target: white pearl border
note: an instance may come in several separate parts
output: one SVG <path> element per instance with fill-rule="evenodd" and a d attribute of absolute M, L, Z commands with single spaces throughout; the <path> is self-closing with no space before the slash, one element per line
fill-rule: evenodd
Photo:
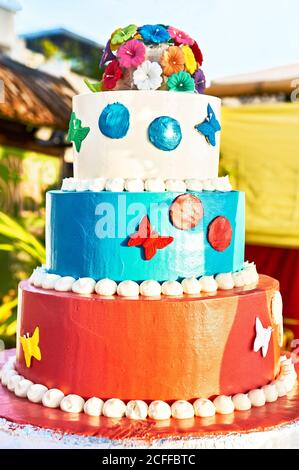
<path fill-rule="evenodd" d="M 39 267 L 34 270 L 29 280 L 33 286 L 47 290 L 55 290 L 59 292 L 73 292 L 79 294 L 87 295 L 95 293 L 101 296 L 110 297 L 117 295 L 124 298 L 138 298 L 141 296 L 148 298 L 160 298 L 161 294 L 170 297 L 180 297 L 184 294 L 196 296 L 201 293 L 213 294 L 218 290 L 229 290 L 235 287 L 253 286 L 257 284 L 259 280 L 259 276 L 254 263 L 245 262 L 242 270 L 234 273 L 223 273 L 212 276 L 203 276 L 199 278 L 195 278 L 185 279 L 181 282 L 175 281 L 167 281 L 163 283 L 152 280 L 146 280 L 139 284 L 135 281 L 129 280 L 118 283 L 110 279 L 104 279 L 97 281 L 91 278 L 85 278 L 75 279 L 70 276 L 61 277 L 55 274 L 49 274 L 44 267 Z"/>
<path fill-rule="evenodd" d="M 292 390 L 297 380 L 297 375 L 291 359 L 281 355 L 280 362 L 281 362 L 279 375 L 274 381 L 257 389 L 250 391 L 246 394 L 238 394 L 232 396 L 219 395 L 212 401 L 200 398 L 191 403 L 185 400 L 177 400 L 171 406 L 165 402 L 158 400 L 151 402 L 149 406 L 143 400 L 132 400 L 125 404 L 122 400 L 115 398 L 104 401 L 96 397 L 92 397 L 86 401 L 80 396 L 71 394 L 66 396 L 61 392 L 57 389 L 50 389 L 40 384 L 34 384 L 20 376 L 15 369 L 15 357 L 9 359 L 0 372 L 1 383 L 18 396 L 15 388 L 23 379 L 26 392 L 21 396 L 34 403 L 40 403 L 47 407 L 54 408 L 61 408 L 63 412 L 78 413 L 83 412 L 91 416 L 104 416 L 112 418 L 121 418 L 125 416 L 130 419 L 145 419 L 149 417 L 155 420 L 163 420 L 172 418 L 179 419 L 188 419 L 198 416 L 203 418 L 213 416 L 217 413 L 221 415 L 232 414 L 235 410 L 244 411 L 254 407 L 264 406 L 268 402 L 274 402 L 280 397 L 284 396 Z M 53 400 L 49 399 L 52 391 L 55 396 Z M 43 399 L 47 392 L 47 400 Z M 60 392 L 60 399 L 57 398 Z"/>
<path fill-rule="evenodd" d="M 103 191 L 114 192 L 121 192 L 125 191 L 130 192 L 163 192 L 167 191 L 172 192 L 199 191 L 214 191 L 227 192 L 232 191 L 232 187 L 228 175 L 227 176 L 201 180 L 199 179 L 188 179 L 184 180 L 180 179 L 168 179 L 164 180 L 160 178 L 150 178 L 145 180 L 138 178 L 124 179 L 123 177 L 110 179 L 105 178 L 89 179 L 84 180 L 71 177 L 63 179 L 61 190 L 67 192 L 83 192 L 88 191 L 99 192 Z"/>

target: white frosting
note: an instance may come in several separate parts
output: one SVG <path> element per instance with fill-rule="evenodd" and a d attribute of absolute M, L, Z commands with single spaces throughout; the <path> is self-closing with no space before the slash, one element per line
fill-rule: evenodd
<path fill-rule="evenodd" d="M 70 276 L 64 276 L 66 277 L 62 277 L 56 281 L 54 288 L 56 291 L 61 292 L 68 292 L 72 291 L 72 287 L 75 281 L 76 281 L 75 278 L 74 278 Z"/>
<path fill-rule="evenodd" d="M 200 293 L 201 289 L 201 284 L 199 280 L 193 277 L 191 278 L 187 278 L 182 281 L 182 285 L 183 291 L 185 294 L 196 295 Z"/>
<path fill-rule="evenodd" d="M 90 416 L 98 417 L 99 416 L 102 414 L 103 406 L 104 405 L 104 401 L 97 397 L 92 397 L 85 402 L 84 407 L 84 413 Z"/>
<path fill-rule="evenodd" d="M 186 179 L 185 181 L 187 190 L 194 191 L 202 191 L 203 189 L 203 181 L 198 179 L 192 178 L 190 179 Z"/>
<path fill-rule="evenodd" d="M 243 287 L 245 285 L 245 281 L 243 273 L 243 271 L 239 271 L 239 272 L 232 273 L 233 280 L 235 287 Z"/>
<path fill-rule="evenodd" d="M 173 296 L 181 296 L 183 293 L 183 288 L 181 284 L 177 281 L 167 281 L 162 284 L 162 292 L 164 295 Z"/>
<path fill-rule="evenodd" d="M 232 190 L 232 186 L 230 182 L 228 174 L 227 176 L 215 178 L 212 181 L 212 183 L 215 189 L 223 192 L 230 191 Z"/>
<path fill-rule="evenodd" d="M 233 278 L 232 273 L 224 273 L 216 275 L 215 279 L 218 285 L 218 288 L 223 290 L 227 290 L 235 288 L 234 287 L 234 282 Z"/>
<path fill-rule="evenodd" d="M 278 398 L 278 392 L 276 386 L 273 384 L 269 384 L 264 386 L 263 385 L 262 389 L 265 395 L 265 398 L 266 402 L 275 402 Z"/>
<path fill-rule="evenodd" d="M 119 296 L 126 297 L 138 297 L 139 295 L 139 284 L 133 281 L 127 280 L 128 281 L 123 281 L 118 285 L 117 289 L 117 293 Z"/>
<path fill-rule="evenodd" d="M 92 278 L 81 278 L 79 279 L 73 283 L 72 287 L 72 291 L 75 293 L 82 294 L 91 294 L 94 292 L 96 283 Z"/>
<path fill-rule="evenodd" d="M 161 295 L 162 289 L 160 283 L 154 280 L 149 280 L 147 281 L 143 281 L 140 286 L 140 293 L 142 296 L 151 297 L 158 297 Z"/>
<path fill-rule="evenodd" d="M 239 411 L 245 411 L 250 409 L 251 407 L 251 402 L 247 394 L 240 393 L 233 396 L 232 400 L 234 404 L 235 409 Z"/>
<path fill-rule="evenodd" d="M 17 397 L 23 398 L 27 397 L 27 393 L 29 388 L 33 385 L 33 382 L 29 380 L 25 379 L 24 379 L 20 381 L 15 385 L 15 389 L 14 392 Z"/>
<path fill-rule="evenodd" d="M 257 272 L 256 267 L 254 263 L 244 263 L 243 276 L 245 281 L 245 285 L 247 285 L 256 284 L 259 280 L 259 276 Z"/>
<path fill-rule="evenodd" d="M 95 178 L 97 179 L 90 180 L 88 183 L 88 188 L 90 191 L 99 192 L 104 190 L 105 188 L 106 181 L 105 178 Z"/>
<path fill-rule="evenodd" d="M 224 415 L 233 413 L 234 409 L 234 404 L 230 396 L 220 395 L 215 398 L 213 402 L 215 406 L 217 413 L 222 414 Z"/>
<path fill-rule="evenodd" d="M 165 189 L 165 184 L 162 178 L 150 178 L 145 181 L 145 190 L 149 192 L 164 192 L 166 188 Z"/>
<path fill-rule="evenodd" d="M 144 420 L 147 418 L 148 412 L 148 407 L 146 403 L 144 401 L 140 400 L 132 400 L 127 403 L 126 412 L 126 417 L 130 419 L 137 420 Z"/>
<path fill-rule="evenodd" d="M 102 411 L 103 415 L 109 418 L 122 418 L 125 414 L 126 410 L 126 406 L 124 402 L 122 400 L 115 398 L 113 398 L 108 400 L 104 403 Z"/>
<path fill-rule="evenodd" d="M 17 384 L 19 382 L 24 379 L 24 377 L 17 374 L 12 376 L 8 379 L 7 387 L 9 389 L 7 390 L 14 391 Z"/>
<path fill-rule="evenodd" d="M 216 292 L 218 288 L 218 285 L 213 276 L 204 276 L 202 277 L 201 277 L 199 281 L 200 281 L 201 289 L 203 292 L 210 293 Z"/>
<path fill-rule="evenodd" d="M 62 184 L 62 188 L 60 188 L 64 191 L 76 191 L 78 182 L 78 180 L 74 178 L 64 178 Z"/>
<path fill-rule="evenodd" d="M 65 396 L 62 400 L 60 404 L 60 409 L 65 412 L 72 413 L 81 413 L 83 410 L 85 402 L 83 398 L 79 396 L 74 394 L 70 394 L 70 395 Z"/>
<path fill-rule="evenodd" d="M 170 406 L 167 403 L 160 400 L 157 400 L 150 403 L 148 410 L 148 416 L 153 419 L 156 420 L 166 420 L 170 418 L 172 413 Z"/>
<path fill-rule="evenodd" d="M 165 187 L 167 191 L 180 192 L 185 192 L 187 188 L 186 189 L 186 184 L 183 180 L 177 179 L 169 179 L 165 181 Z"/>
<path fill-rule="evenodd" d="M 28 400 L 34 403 L 41 403 L 42 401 L 43 396 L 46 392 L 49 389 L 45 386 L 40 384 L 34 384 L 30 386 L 27 391 L 27 396 Z"/>
<path fill-rule="evenodd" d="M 250 391 L 249 390 L 248 396 L 251 402 L 252 406 L 257 407 L 259 407 L 265 405 L 266 401 L 265 395 L 263 390 L 259 389 L 254 389 Z"/>
<path fill-rule="evenodd" d="M 89 127 L 90 131 L 78 153 L 74 145 L 74 178 L 89 179 L 100 177 L 115 178 L 120 175 L 126 178 L 143 178 L 160 177 L 164 179 L 209 178 L 215 178 L 218 174 L 220 132 L 216 132 L 216 145 L 212 146 L 208 144 L 204 136 L 195 130 L 194 126 L 204 121 L 207 116 L 207 106 L 211 105 L 219 122 L 221 99 L 203 94 L 183 93 L 170 93 L 166 91 L 149 91 L 120 90 L 97 93 L 88 93 L 75 96 L 73 100 L 73 111 L 80 117 L 83 127 Z M 148 129 L 152 121 L 158 117 L 163 116 L 170 116 L 179 122 L 182 132 L 182 139 L 180 144 L 175 150 L 168 152 L 159 149 L 152 144 L 148 137 Z M 122 139 L 115 139 L 107 137 L 99 130 L 99 116 L 106 106 L 118 102 L 126 106 L 130 114 L 130 125 L 127 135 Z"/>
<path fill-rule="evenodd" d="M 286 395 L 287 393 L 286 387 L 284 381 L 285 380 L 276 380 L 271 383 L 275 385 L 277 391 L 278 397 L 282 397 Z"/>
<path fill-rule="evenodd" d="M 35 287 L 41 287 L 44 280 L 47 274 L 45 270 L 42 268 L 36 268 L 38 269 L 34 271 L 33 276 L 33 282 L 32 282 Z"/>
<path fill-rule="evenodd" d="M 45 392 L 45 393 L 42 398 L 42 403 L 45 407 L 52 408 L 59 408 L 61 402 L 64 397 L 64 393 L 61 390 L 57 389 L 50 389 Z"/>
<path fill-rule="evenodd" d="M 106 182 L 105 187 L 106 191 L 115 192 L 121 192 L 124 190 L 125 182 L 123 178 L 122 178 L 116 177 L 118 178 L 111 178 L 106 180 Z"/>
<path fill-rule="evenodd" d="M 110 179 L 103 178 L 87 179 L 81 180 L 73 178 L 67 178 L 63 180 L 61 189 L 64 191 L 88 191 L 99 192 L 104 190 L 118 192 L 126 191 L 131 192 L 141 192 L 145 191 L 158 192 L 163 192 L 166 190 L 172 192 L 201 191 L 214 191 L 216 190 L 224 192 L 231 191 L 232 189 L 228 176 L 224 177 L 219 177 L 211 179 L 202 180 L 194 178 L 184 180 L 182 179 L 168 179 L 164 180 L 159 177 L 146 179 L 138 178 L 128 178 L 125 180 L 121 177 Z"/>
<path fill-rule="evenodd" d="M 82 180 L 78 180 L 77 185 L 76 191 L 77 190 L 79 192 L 84 192 L 89 190 L 89 180 L 85 179 L 80 179 Z"/>
<path fill-rule="evenodd" d="M 107 296 L 112 296 L 116 294 L 126 297 L 138 297 L 140 295 L 151 297 L 157 297 L 161 295 L 161 291 L 165 295 L 181 296 L 183 293 L 193 295 L 197 295 L 202 291 L 208 293 L 214 293 L 219 289 L 230 289 L 250 284 L 257 280 L 256 266 L 245 262 L 243 271 L 232 273 L 220 273 L 215 276 L 203 276 L 199 279 L 194 278 L 186 278 L 180 283 L 177 281 L 165 281 L 162 286 L 156 281 L 152 280 L 144 280 L 140 286 L 134 281 L 129 280 L 121 282 L 118 287 L 115 281 L 108 279 L 102 279 L 97 282 L 91 278 L 83 278 L 76 280 L 70 276 L 61 277 L 57 275 L 47 274 L 44 268 L 37 268 L 33 273 L 29 281 L 35 285 L 63 292 L 72 291 L 81 294 L 89 294 L 95 291 L 100 295 Z"/>
<path fill-rule="evenodd" d="M 206 417 L 210 417 L 214 416 L 216 412 L 216 408 L 214 404 L 211 400 L 203 398 L 201 398 L 196 400 L 193 404 L 195 415 L 196 416 L 204 418 Z"/>
<path fill-rule="evenodd" d="M 98 295 L 107 296 L 112 296 L 116 294 L 117 290 L 117 284 L 116 282 L 112 280 L 107 278 L 108 279 L 103 279 L 97 282 L 96 286 L 95 287 L 95 291 Z"/>
<path fill-rule="evenodd" d="M 272 298 L 271 303 L 271 311 L 274 324 L 278 326 L 279 340 L 279 344 L 281 348 L 283 345 L 283 305 L 281 293 L 279 291 L 275 291 Z"/>
<path fill-rule="evenodd" d="M 1 381 L 2 385 L 7 386 L 8 382 L 10 378 L 16 375 L 18 375 L 17 371 L 13 369 L 7 368 L 2 371 Z"/>
<path fill-rule="evenodd" d="M 126 191 L 131 192 L 143 192 L 144 190 L 144 182 L 142 179 L 138 178 L 130 178 L 125 181 L 125 187 Z"/>
<path fill-rule="evenodd" d="M 192 404 L 185 400 L 179 400 L 175 402 L 174 402 L 171 407 L 172 417 L 178 419 L 189 419 L 193 417 L 194 417 L 194 409 L 192 405 Z"/>
<path fill-rule="evenodd" d="M 202 185 L 203 183 L 203 190 L 206 191 L 215 191 L 216 189 L 211 179 L 205 179 L 207 180 L 203 180 Z"/>
<path fill-rule="evenodd" d="M 41 287 L 44 289 L 54 289 L 55 286 L 57 281 L 61 278 L 61 276 L 54 274 L 46 274 L 46 275 L 43 280 L 42 285 Z"/>

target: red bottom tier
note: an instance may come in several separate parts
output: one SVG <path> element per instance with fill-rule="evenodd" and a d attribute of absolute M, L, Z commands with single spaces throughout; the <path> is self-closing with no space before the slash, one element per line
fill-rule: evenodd
<path fill-rule="evenodd" d="M 131 299 L 117 297 L 105 298 L 95 295 L 82 295 L 37 289 L 25 281 L 20 284 L 20 301 L 18 322 L 17 371 L 35 383 L 41 383 L 50 388 L 60 388 L 65 394 L 74 393 L 86 398 L 96 396 L 105 399 L 116 397 L 126 401 L 132 399 L 173 401 L 179 399 L 191 400 L 200 397 L 211 397 L 221 394 L 230 395 L 259 387 L 274 379 L 279 371 L 279 328 L 271 311 L 272 298 L 279 285 L 277 281 L 266 276 L 260 276 L 259 284 L 254 288 L 242 288 L 218 292 L 212 296 L 204 295 L 200 297 L 183 296 L 179 298 L 163 297 L 154 300 L 145 298 Z M 20 344 L 20 336 L 31 335 L 39 326 L 41 361 L 32 358 L 30 367 L 26 366 L 23 349 Z M 253 348 L 256 336 L 256 318 L 259 318 L 263 328 L 273 327 L 265 358 L 260 348 L 256 353 Z"/>

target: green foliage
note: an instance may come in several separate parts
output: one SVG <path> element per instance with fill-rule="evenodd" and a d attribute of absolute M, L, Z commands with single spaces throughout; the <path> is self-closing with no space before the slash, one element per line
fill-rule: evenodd
<path fill-rule="evenodd" d="M 34 266 L 44 264 L 45 262 L 45 248 L 35 236 L 29 233 L 22 223 L 1 212 L 0 213 L 0 252 L 4 252 L 11 253 L 12 257 L 10 261 L 16 263 L 19 259 L 21 260 L 20 269 L 16 271 L 16 282 L 30 275 Z M 6 344 L 12 344 L 16 331 L 17 309 L 16 309 L 18 301 L 17 296 L 17 291 L 13 288 L 2 299 L 2 304 L 0 307 L 0 338 L 4 339 Z"/>

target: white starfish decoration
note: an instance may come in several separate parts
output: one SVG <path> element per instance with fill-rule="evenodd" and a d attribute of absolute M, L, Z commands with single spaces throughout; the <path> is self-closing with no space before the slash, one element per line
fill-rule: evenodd
<path fill-rule="evenodd" d="M 267 354 L 270 340 L 273 329 L 270 326 L 266 328 L 264 328 L 259 318 L 257 316 L 256 319 L 256 335 L 254 343 L 254 352 L 258 352 L 261 348 L 262 352 L 262 356 L 265 358 Z"/>

